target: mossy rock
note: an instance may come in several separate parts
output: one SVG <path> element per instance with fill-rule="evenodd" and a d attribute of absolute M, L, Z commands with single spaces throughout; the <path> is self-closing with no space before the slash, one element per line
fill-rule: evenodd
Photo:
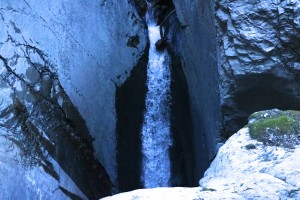
<path fill-rule="evenodd" d="M 286 111 L 282 111 L 275 109 L 272 110 L 262 111 L 254 113 L 249 117 L 249 125 L 248 125 L 250 133 L 251 138 L 255 139 L 269 145 L 284 146 L 282 147 L 292 148 L 296 145 L 300 144 L 300 124 L 299 126 L 300 118 L 300 111 L 292 111 L 290 110 Z"/>

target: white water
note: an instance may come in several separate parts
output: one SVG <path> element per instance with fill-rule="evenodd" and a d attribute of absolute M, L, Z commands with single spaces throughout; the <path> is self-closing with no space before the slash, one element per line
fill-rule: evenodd
<path fill-rule="evenodd" d="M 146 109 L 142 131 L 142 146 L 143 158 L 142 181 L 145 188 L 164 187 L 170 186 L 170 180 L 171 172 L 170 168 L 169 149 L 172 143 L 170 135 L 170 107 L 169 103 L 170 93 L 170 79 L 169 56 L 166 50 L 159 52 L 156 51 L 155 44 L 160 38 L 159 26 L 156 26 L 155 23 L 148 19 L 148 29 L 150 41 L 149 60 L 147 70 L 147 83 L 148 91 L 146 97 Z"/>

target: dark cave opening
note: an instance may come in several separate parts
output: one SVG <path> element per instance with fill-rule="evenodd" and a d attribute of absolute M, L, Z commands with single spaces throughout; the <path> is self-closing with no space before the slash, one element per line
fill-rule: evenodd
<path fill-rule="evenodd" d="M 268 74 L 250 74 L 252 75 L 238 77 L 236 81 L 236 91 L 233 96 L 231 104 L 227 106 L 223 106 L 224 124 L 225 130 L 222 135 L 226 138 L 230 137 L 232 134 L 236 132 L 241 128 L 248 123 L 248 116 L 254 112 L 276 108 L 282 110 L 300 110 L 300 97 L 299 93 L 300 85 L 295 82 L 295 79 L 290 77 L 279 77 L 274 74 L 270 73 Z"/>

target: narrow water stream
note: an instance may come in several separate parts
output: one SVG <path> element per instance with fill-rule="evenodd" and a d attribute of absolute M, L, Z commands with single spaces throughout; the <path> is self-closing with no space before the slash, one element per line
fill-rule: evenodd
<path fill-rule="evenodd" d="M 142 132 L 142 145 L 143 159 L 142 182 L 145 188 L 164 187 L 170 186 L 170 182 L 171 170 L 169 154 L 169 147 L 172 145 L 170 129 L 170 89 L 171 77 L 169 64 L 170 60 L 169 56 L 166 50 L 159 52 L 156 49 L 155 44 L 160 38 L 159 25 L 157 27 L 150 8 L 147 15 L 148 32 L 150 41 L 149 60 L 147 68 L 147 85 L 148 91 L 146 95 L 146 111 L 144 117 Z"/>

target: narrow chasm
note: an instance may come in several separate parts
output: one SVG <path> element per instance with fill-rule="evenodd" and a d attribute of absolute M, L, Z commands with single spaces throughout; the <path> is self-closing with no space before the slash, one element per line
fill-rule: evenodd
<path fill-rule="evenodd" d="M 116 126 L 117 144 L 117 156 L 118 186 L 119 192 L 124 192 L 145 187 L 143 186 L 143 165 L 142 132 L 144 120 L 144 115 L 146 111 L 146 95 L 148 90 L 147 81 L 147 69 L 149 58 L 149 45 L 146 50 L 135 67 L 131 71 L 129 76 L 124 83 L 116 85 L 116 104 L 117 122 Z M 165 45 L 170 56 L 170 69 L 171 73 L 170 94 L 170 130 L 172 142 L 169 151 L 171 176 L 169 181 L 171 187 L 188 186 L 195 186 L 194 170 L 194 159 L 193 128 L 188 86 L 185 74 L 183 70 L 180 58 L 175 54 L 170 45 Z M 171 0 L 165 6 L 163 1 L 156 1 L 153 5 L 155 7 L 154 13 L 158 24 L 165 23 L 165 18 L 169 18 L 174 12 L 174 7 Z M 161 35 L 161 39 L 167 39 Z"/>
<path fill-rule="evenodd" d="M 192 113 L 192 107 L 190 103 L 191 102 L 186 73 L 183 68 L 182 60 L 183 36 L 182 27 L 178 20 L 173 3 L 170 3 L 169 11 L 164 15 L 166 16 L 161 25 L 161 29 L 163 30 L 163 37 L 166 44 L 166 47 L 171 58 L 171 128 L 173 143 L 173 145 L 170 150 L 172 174 L 171 183 L 172 186 L 180 186 L 185 187 L 198 186 L 199 176 L 199 172 L 202 173 L 206 170 L 209 162 L 207 155 L 207 146 L 206 141 L 203 135 L 195 134 L 194 121 Z"/>
<path fill-rule="evenodd" d="M 191 110 L 189 100 L 189 96 L 187 83 L 185 75 L 183 71 L 181 62 L 179 57 L 175 55 L 171 48 L 167 48 L 171 57 L 171 124 L 171 128 L 173 143 L 170 150 L 171 168 L 171 185 L 177 187 L 182 186 L 195 186 L 193 179 L 194 179 L 194 166 L 193 141 L 193 134 Z"/>
<path fill-rule="evenodd" d="M 118 185 L 120 192 L 128 191 L 144 187 L 141 184 L 142 157 L 141 140 L 141 131 L 144 117 L 145 107 L 145 100 L 147 89 L 146 83 L 147 77 L 147 73 L 148 51 L 141 58 L 138 63 L 133 69 L 127 80 L 121 85 L 116 87 L 116 101 L 117 123 L 117 141 Z M 173 143 L 170 149 L 171 169 L 171 187 L 184 186 L 193 186 L 193 174 L 194 170 L 193 160 L 192 129 L 192 123 L 186 79 L 181 64 L 180 59 L 171 53 L 171 108 L 171 130 Z"/>
<path fill-rule="evenodd" d="M 141 174 L 141 162 L 142 158 L 141 143 L 141 137 L 140 137 L 142 126 L 145 107 L 145 98 L 147 89 L 146 85 L 147 75 L 148 51 L 149 47 L 147 47 L 145 53 L 142 55 L 137 64 L 132 70 L 129 77 L 127 79 L 123 84 L 116 87 L 116 103 L 117 123 L 116 127 L 117 135 L 117 155 L 118 187 L 121 192 L 133 190 L 138 188 L 142 188 L 140 180 Z"/>

